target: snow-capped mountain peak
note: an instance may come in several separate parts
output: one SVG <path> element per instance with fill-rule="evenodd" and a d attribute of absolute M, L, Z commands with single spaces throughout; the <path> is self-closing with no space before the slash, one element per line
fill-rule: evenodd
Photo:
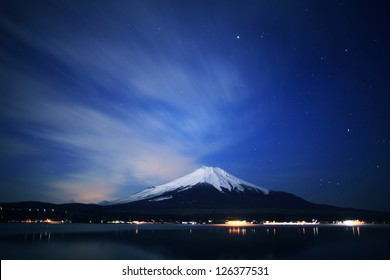
<path fill-rule="evenodd" d="M 160 187 L 165 186 L 167 187 L 172 186 L 178 186 L 176 187 L 185 186 L 191 186 L 195 185 L 199 183 L 207 183 L 213 186 L 222 192 L 225 190 L 231 191 L 233 190 L 242 191 L 245 186 L 251 187 L 259 189 L 265 193 L 269 192 L 267 189 L 261 188 L 251 183 L 245 181 L 234 176 L 230 174 L 218 167 L 212 167 L 202 166 L 202 167 L 187 175 L 175 180 L 171 182 L 160 186 Z"/>
<path fill-rule="evenodd" d="M 220 168 L 216 167 L 212 167 L 202 166 L 202 167 L 189 174 L 162 185 L 151 187 L 129 196 L 129 197 L 111 202 L 110 204 L 120 204 L 132 202 L 147 199 L 153 200 L 153 199 L 166 193 L 178 190 L 181 191 L 188 189 L 198 184 L 205 183 L 211 185 L 221 192 L 229 192 L 233 191 L 238 192 L 242 192 L 246 189 L 267 194 L 269 193 L 269 190 L 257 186 L 251 183 L 245 181 L 228 173 Z M 160 200 L 172 198 L 168 195 L 157 198 Z"/>

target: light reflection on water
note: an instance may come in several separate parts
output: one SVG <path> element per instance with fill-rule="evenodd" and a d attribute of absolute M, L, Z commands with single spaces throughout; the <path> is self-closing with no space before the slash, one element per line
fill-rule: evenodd
<path fill-rule="evenodd" d="M 89 225 L 34 225 L 0 224 L 0 259 L 133 259 L 265 259 L 269 258 L 278 259 L 390 259 L 390 226 L 335 226 L 331 225 L 301 226 L 267 226 L 263 225 L 247 226 L 179 225 Z"/>
<path fill-rule="evenodd" d="M 241 235 L 239 234 L 246 235 L 246 228 L 238 227 L 232 227 L 234 228 L 229 228 L 228 232 L 230 233 L 228 234 Z"/>
<path fill-rule="evenodd" d="M 245 227 L 229 227 L 228 232 L 230 233 L 228 234 L 239 235 L 246 235 L 247 233 L 247 228 Z M 354 226 L 352 227 L 349 226 L 345 227 L 346 232 L 350 233 L 354 236 L 356 236 L 360 237 L 360 226 Z M 299 235 L 305 236 L 306 234 L 306 227 L 304 226 L 297 226 Z M 321 228 L 317 226 L 315 227 L 311 227 L 312 231 L 312 236 L 317 237 L 319 234 L 319 228 Z M 277 231 L 276 228 L 265 228 L 267 229 L 262 229 L 266 231 L 267 235 L 269 235 L 271 229 L 272 235 L 276 235 Z M 256 229 L 252 229 L 249 231 L 253 234 L 256 234 Z M 192 232 L 192 229 L 190 229 L 190 232 Z"/>
<path fill-rule="evenodd" d="M 352 227 L 352 233 L 355 237 L 356 236 L 360 237 L 360 227 Z"/>

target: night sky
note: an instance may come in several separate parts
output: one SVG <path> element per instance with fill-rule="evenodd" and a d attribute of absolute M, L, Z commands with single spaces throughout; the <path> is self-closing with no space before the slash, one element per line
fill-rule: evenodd
<path fill-rule="evenodd" d="M 0 201 L 96 202 L 124 197 L 151 185 L 162 184 L 191 172 L 203 165 L 219 167 L 236 176 L 265 188 L 290 192 L 316 203 L 376 210 L 390 211 L 390 20 L 386 1 L 237 1 L 144 1 L 78 1 L 7 0 L 0 3 Z"/>

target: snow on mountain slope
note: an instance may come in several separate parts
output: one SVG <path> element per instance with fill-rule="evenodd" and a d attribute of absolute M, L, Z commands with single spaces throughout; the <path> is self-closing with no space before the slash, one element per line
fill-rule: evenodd
<path fill-rule="evenodd" d="M 153 187 L 150 187 L 144 190 L 129 196 L 129 197 L 110 202 L 104 205 L 122 204 L 147 199 L 154 200 L 158 199 L 162 200 L 171 198 L 169 195 L 161 198 L 152 199 L 167 192 L 176 191 L 182 191 L 191 188 L 191 187 L 200 183 L 207 183 L 215 187 L 219 192 L 232 191 L 242 192 L 246 189 L 249 189 L 253 191 L 263 192 L 264 194 L 268 194 L 269 190 L 257 186 L 234 176 L 217 167 L 206 167 L 204 166 L 189 174 L 165 184 Z"/>

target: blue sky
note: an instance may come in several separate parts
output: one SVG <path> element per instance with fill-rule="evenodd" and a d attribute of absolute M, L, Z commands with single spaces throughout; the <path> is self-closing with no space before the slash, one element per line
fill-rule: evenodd
<path fill-rule="evenodd" d="M 62 1 L 5 1 L 0 6 L 0 68 L 1 76 L 0 193 L 2 201 L 36 200 L 58 202 L 95 202 L 120 198 L 152 185 L 161 184 L 186 174 L 203 165 L 218 166 L 237 176 L 266 188 L 291 192 L 314 202 L 390 211 L 387 199 L 389 195 L 389 125 L 390 107 L 388 69 L 390 60 L 388 55 L 389 39 L 385 23 L 389 21 L 380 4 L 362 3 L 358 1 Z"/>

